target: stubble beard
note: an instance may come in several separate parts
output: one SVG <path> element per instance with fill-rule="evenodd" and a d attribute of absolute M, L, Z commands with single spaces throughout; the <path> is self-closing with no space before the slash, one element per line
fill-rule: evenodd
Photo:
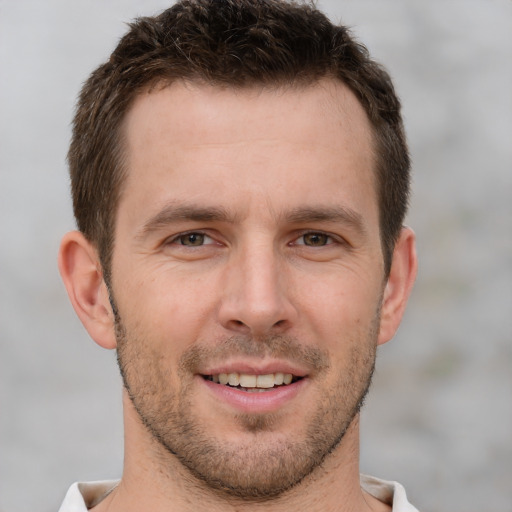
<path fill-rule="evenodd" d="M 245 337 L 228 338 L 214 348 L 196 345 L 181 356 L 177 373 L 181 384 L 179 390 L 170 389 L 171 376 L 169 368 L 163 367 L 161 355 L 152 351 L 150 342 L 135 336 L 130 336 L 118 315 L 116 326 L 118 349 L 117 357 L 125 388 L 142 422 L 162 450 L 160 460 L 163 471 L 173 472 L 168 456 L 175 457 L 199 483 L 205 484 L 209 490 L 228 497 L 259 501 L 274 499 L 294 487 L 315 471 L 338 446 L 362 406 L 370 386 L 375 364 L 376 340 L 380 318 L 378 312 L 364 339 L 351 340 L 352 347 L 344 367 L 339 371 L 333 387 L 324 386 L 301 439 L 287 439 L 286 430 L 280 435 L 273 435 L 274 423 L 278 423 L 283 431 L 283 418 L 272 414 L 240 414 L 233 419 L 238 428 L 250 434 L 250 441 L 243 444 L 236 444 L 218 439 L 209 434 L 208 425 L 202 420 L 193 404 L 193 393 L 190 379 L 198 362 L 211 360 L 212 355 L 233 354 L 282 356 L 307 364 L 320 374 L 332 369 L 328 354 L 316 348 L 304 348 L 293 338 L 278 336 L 255 340 Z M 286 418 L 284 422 L 294 423 L 294 418 Z"/>

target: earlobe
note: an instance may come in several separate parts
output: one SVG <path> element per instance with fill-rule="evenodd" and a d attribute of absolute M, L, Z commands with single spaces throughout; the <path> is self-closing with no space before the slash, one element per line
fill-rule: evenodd
<path fill-rule="evenodd" d="M 114 322 L 114 317 L 110 303 L 108 291 L 103 279 L 103 275 L 96 249 L 80 232 L 74 231 L 65 235 L 62 240 L 59 252 L 58 262 L 60 273 L 74 309 L 90 336 L 101 346 L 108 349 L 114 349 L 116 345 Z"/>
<path fill-rule="evenodd" d="M 384 292 L 381 313 L 381 317 L 378 344 L 382 344 L 390 340 L 394 335 L 398 328 L 405 310 L 406 305 L 416 277 L 417 269 L 417 259 L 415 243 L 415 235 L 411 228 L 403 227 L 394 249 L 393 258 L 390 272 Z"/>

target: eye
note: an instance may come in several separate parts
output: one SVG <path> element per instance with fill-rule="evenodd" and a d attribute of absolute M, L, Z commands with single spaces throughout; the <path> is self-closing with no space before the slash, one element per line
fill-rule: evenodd
<path fill-rule="evenodd" d="M 191 232 L 182 234 L 173 239 L 171 242 L 178 245 L 193 247 L 197 247 L 213 243 L 213 241 L 210 237 L 203 233 L 199 232 Z"/>
<path fill-rule="evenodd" d="M 310 232 L 305 234 L 298 238 L 296 243 L 299 245 L 303 245 L 313 247 L 320 247 L 328 245 L 332 243 L 333 241 L 332 237 L 324 233 L 320 232 Z"/>

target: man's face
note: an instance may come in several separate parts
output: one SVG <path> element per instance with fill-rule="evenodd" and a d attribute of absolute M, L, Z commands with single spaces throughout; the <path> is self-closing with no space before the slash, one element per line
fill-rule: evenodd
<path fill-rule="evenodd" d="M 338 444 L 355 416 L 370 383 L 379 331 L 379 316 L 384 280 L 370 129 L 362 107 L 346 88 L 329 80 L 305 89 L 235 91 L 206 86 L 177 84 L 140 95 L 126 119 L 128 175 L 119 204 L 112 269 L 112 292 L 119 312 L 117 328 L 119 361 L 134 408 L 166 457 L 176 458 L 209 486 L 246 498 L 278 495 L 310 474 Z"/>

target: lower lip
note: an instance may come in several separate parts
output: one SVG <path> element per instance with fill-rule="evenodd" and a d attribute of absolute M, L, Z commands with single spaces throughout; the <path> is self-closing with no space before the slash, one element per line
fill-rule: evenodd
<path fill-rule="evenodd" d="M 260 392 L 248 392 L 225 385 L 215 383 L 211 381 L 203 379 L 201 376 L 197 376 L 217 399 L 241 412 L 252 413 L 262 413 L 273 412 L 281 408 L 294 399 L 297 395 L 307 384 L 308 378 L 303 378 L 291 384 L 270 389 Z"/>

